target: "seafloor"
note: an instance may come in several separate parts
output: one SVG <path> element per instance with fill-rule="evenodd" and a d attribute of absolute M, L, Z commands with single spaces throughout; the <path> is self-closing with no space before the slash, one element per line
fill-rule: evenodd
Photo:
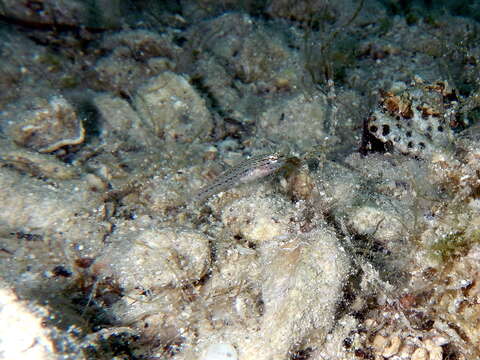
<path fill-rule="evenodd" d="M 216 0 L 147 1 L 143 0 L 0 0 L 0 359 L 27 359 L 324 360 L 347 359 L 475 360 L 480 358 L 480 1 L 346 0 Z"/>

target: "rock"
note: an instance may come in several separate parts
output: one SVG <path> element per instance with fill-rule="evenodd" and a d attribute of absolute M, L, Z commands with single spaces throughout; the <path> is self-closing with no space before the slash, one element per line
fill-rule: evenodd
<path fill-rule="evenodd" d="M 426 349 L 422 348 L 417 348 L 414 352 L 411 357 L 411 360 L 425 360 L 429 359 L 428 351 Z"/>
<path fill-rule="evenodd" d="M 178 1 L 181 5 L 182 11 L 182 15 L 186 17 L 191 22 L 195 23 L 205 19 L 206 18 L 213 18 L 226 12 L 236 12 L 249 13 L 258 11 L 264 6 L 254 0 L 245 0 L 240 3 L 235 0 L 226 0 L 221 3 L 215 0 L 206 0 L 200 4 L 197 1 L 185 0 Z"/>
<path fill-rule="evenodd" d="M 86 359 L 78 345 L 69 336 L 54 330 L 50 326 L 46 328 L 45 321 L 49 314 L 48 311 L 37 304 L 33 306 L 19 299 L 12 290 L 8 289 L 5 282 L 0 281 L 0 322 L 6 326 L 0 327 L 0 352 L 2 359 L 58 360 L 67 358 L 74 360 L 81 360 Z M 60 342 L 69 350 L 68 353 L 62 353 Z"/>
<path fill-rule="evenodd" d="M 227 114 L 229 118 L 244 124 L 254 123 L 265 107 L 265 103 L 281 94 L 292 92 L 303 85 L 302 75 L 304 71 L 304 65 L 298 51 L 292 49 L 295 45 L 290 46 L 288 32 L 278 31 L 271 28 L 263 21 L 249 16 L 244 13 L 231 12 L 194 25 L 188 30 L 192 32 L 185 47 L 185 51 L 178 63 L 181 70 L 188 73 L 207 90 L 215 105 L 221 109 L 221 114 Z"/>
<path fill-rule="evenodd" d="M 206 319 L 195 317 L 196 331 L 185 336 L 188 345 L 177 359 L 191 360 L 201 358 L 212 348 L 224 344 L 233 346 L 239 359 L 250 360 L 285 359 L 291 355 L 292 349 L 308 349 L 314 338 L 320 343 L 335 326 L 335 315 L 338 303 L 342 296 L 342 287 L 350 269 L 347 257 L 334 234 L 325 228 L 319 228 L 307 234 L 297 234 L 289 241 L 280 240 L 262 243 L 251 249 L 220 243 L 216 244 L 217 261 L 210 278 L 202 292 L 206 297 L 201 300 L 201 309 L 207 309 Z"/>
<path fill-rule="evenodd" d="M 120 227 L 111 238 L 112 242 L 111 246 L 105 250 L 105 255 L 99 258 L 95 266 L 103 269 L 104 276 L 113 276 L 125 292 L 132 295 L 142 291 L 158 291 L 162 288 L 169 286 L 180 286 L 200 279 L 207 271 L 210 261 L 210 252 L 208 239 L 202 233 L 186 228 L 160 228 L 148 226 L 145 227 L 138 222 L 126 223 L 124 228 Z"/>
<path fill-rule="evenodd" d="M 6 131 L 14 141 L 18 144 L 25 147 L 30 148 L 42 153 L 52 152 L 65 146 L 81 144 L 84 140 L 85 136 L 85 130 L 72 105 L 63 96 L 53 96 L 48 101 L 44 99 L 40 99 L 34 104 L 33 109 L 19 113 Z"/>
<path fill-rule="evenodd" d="M 257 196 L 241 198 L 235 201 L 225 207 L 222 212 L 222 222 L 233 234 L 241 236 L 246 240 L 255 243 L 270 242 L 276 239 L 288 236 L 291 232 L 292 225 L 290 219 L 295 216 L 295 208 L 288 202 L 279 197 L 263 197 L 256 195 Z"/>
<path fill-rule="evenodd" d="M 383 353 L 382 355 L 387 358 L 389 358 L 397 354 L 402 344 L 402 340 L 399 336 L 395 336 L 390 339 L 390 343 L 384 348 Z"/>
<path fill-rule="evenodd" d="M 64 180 L 74 179 L 79 177 L 78 169 L 64 163 L 49 155 L 41 154 L 19 147 L 6 141 L 0 140 L 0 145 L 2 149 L 2 153 L 0 155 L 0 164 L 10 166 L 22 172 L 28 173 L 33 176 L 45 179 Z"/>
<path fill-rule="evenodd" d="M 152 58 L 167 58 L 174 61 L 177 56 L 180 49 L 175 45 L 168 33 L 159 33 L 142 29 L 138 29 L 136 30 L 127 30 L 113 33 L 109 33 L 104 37 L 100 46 L 104 49 L 118 53 L 122 53 L 126 51 L 131 57 L 140 60 L 145 61 Z"/>
<path fill-rule="evenodd" d="M 129 94 L 134 91 L 135 88 L 146 81 L 147 81 L 149 74 L 148 68 L 143 64 L 141 64 L 133 59 L 129 51 L 126 51 L 126 54 L 113 53 L 99 59 L 96 63 L 94 67 L 95 76 L 92 80 L 92 87 L 98 90 L 112 92 L 116 94 L 126 93 Z"/>
<path fill-rule="evenodd" d="M 110 307 L 110 311 L 119 326 L 128 326 L 141 331 L 143 336 L 158 340 L 160 344 L 169 344 L 173 338 L 184 337 L 187 342 L 192 335 L 189 324 L 193 324 L 203 316 L 203 311 L 198 312 L 203 299 L 195 299 L 195 283 L 203 277 L 209 269 L 211 252 L 208 238 L 200 232 L 187 228 L 160 227 L 146 216 L 142 216 L 133 221 L 129 221 L 119 225 L 115 232 L 110 238 L 113 242 L 105 250 L 104 255 L 98 259 L 93 266 L 102 279 L 109 281 L 113 280 L 122 290 L 124 296 Z M 190 290 L 193 297 L 190 302 L 186 297 Z"/>
<path fill-rule="evenodd" d="M 429 360 L 442 360 L 443 358 L 443 351 L 442 347 L 436 344 L 430 339 L 425 339 L 423 342 L 426 349 L 428 350 L 429 354 Z"/>
<path fill-rule="evenodd" d="M 264 304 L 264 313 L 259 322 L 259 328 L 254 334 L 239 340 L 237 344 L 239 351 L 240 358 L 249 360 L 260 359 L 286 358 L 290 350 L 299 343 L 308 348 L 308 336 L 313 334 L 323 339 L 334 326 L 336 306 L 342 295 L 342 287 L 348 273 L 349 268 L 347 256 L 338 244 L 338 240 L 333 233 L 326 229 L 319 229 L 311 232 L 304 237 L 297 237 L 298 244 L 294 242 L 283 248 L 273 248 L 267 245 L 262 249 L 263 265 L 262 300 Z"/>
<path fill-rule="evenodd" d="M 107 28 L 119 26 L 120 1 L 111 1 L 97 0 L 90 2 L 78 0 L 52 0 L 40 1 L 31 3 L 27 2 L 20 2 L 13 0 L 2 0 L 2 5 L 0 8 L 0 14 L 6 17 L 25 22 L 31 25 L 72 26 L 87 26 L 99 28 Z"/>
<path fill-rule="evenodd" d="M 147 84 L 138 89 L 135 99 L 135 105 L 141 117 L 149 126 L 152 133 L 159 137 L 168 141 L 179 141 L 184 142 L 205 141 L 211 133 L 213 125 L 212 119 L 204 101 L 190 84 L 185 77 L 169 72 L 165 72 L 154 78 Z"/>
<path fill-rule="evenodd" d="M 88 9 L 84 1 L 75 0 L 71 1 L 57 0 L 50 0 L 31 4 L 23 3 L 13 0 L 2 0 L 1 13 L 4 16 L 19 19 L 30 23 L 49 24 L 78 25 L 80 20 L 81 19 L 86 20 L 88 13 Z"/>
<path fill-rule="evenodd" d="M 202 357 L 201 356 L 200 360 L 237 360 L 238 358 L 237 352 L 231 344 L 227 343 L 214 343 L 209 345 Z"/>
<path fill-rule="evenodd" d="M 99 90 L 113 92 L 117 94 L 133 94 L 138 87 L 147 83 L 150 79 L 167 70 L 171 70 L 175 68 L 175 63 L 179 53 L 179 48 L 174 44 L 171 34 L 160 34 L 145 30 L 127 30 L 112 34 L 108 32 L 101 41 L 100 48 L 106 55 L 98 59 L 95 65 L 94 70 L 96 77 L 92 79 L 92 85 Z"/>
<path fill-rule="evenodd" d="M 54 345 L 47 335 L 48 331 L 42 325 L 42 319 L 36 316 L 23 304 L 18 299 L 11 290 L 4 288 L 0 290 L 0 317 L 2 324 L 9 324 L 0 328 L 0 352 L 4 359 L 26 358 L 38 360 L 45 359 L 51 359 L 54 352 Z"/>
<path fill-rule="evenodd" d="M 104 216 L 102 209 L 103 203 L 101 198 L 97 192 L 92 192 L 87 182 L 80 180 L 61 181 L 60 185 L 21 175 L 10 169 L 0 167 L 0 233 L 15 234 L 22 236 L 43 239 L 47 237 L 54 240 L 58 246 L 63 247 L 67 252 L 75 249 L 77 256 L 94 257 L 103 246 L 102 239 L 109 230 L 109 226 L 103 222 Z M 15 247 L 22 246 L 17 240 Z"/>
<path fill-rule="evenodd" d="M 441 196 L 434 181 L 426 182 L 422 180 L 428 177 L 428 168 L 423 163 L 404 156 L 388 157 L 381 155 L 371 155 L 364 157 L 354 153 L 347 157 L 345 161 L 351 168 L 343 166 L 334 162 L 326 162 L 321 170 L 316 172 L 312 175 L 316 180 L 316 187 L 321 190 L 323 195 L 319 200 L 322 208 L 327 208 L 337 221 L 349 225 L 354 233 L 367 237 L 392 250 L 396 243 L 404 249 L 403 241 L 425 220 L 420 214 L 427 213 L 435 203 L 434 199 L 440 202 Z M 421 201 L 417 198 L 419 194 L 428 198 Z M 333 177 L 335 181 L 329 181 Z"/>
<path fill-rule="evenodd" d="M 340 0 L 333 3 L 326 3 L 322 0 L 302 0 L 298 1 L 293 4 L 286 0 L 274 0 L 269 2 L 265 11 L 271 16 L 275 18 L 283 18 L 291 20 L 294 19 L 298 21 L 310 24 L 314 21 L 323 22 L 329 24 L 335 22 L 340 25 L 342 25 L 350 20 L 358 7 L 359 1 L 351 0 Z M 360 13 L 355 20 L 356 24 L 364 26 L 377 22 L 387 15 L 385 8 L 381 2 L 373 1 L 369 1 L 364 3 Z M 319 26 L 327 26 L 323 24 Z"/>
<path fill-rule="evenodd" d="M 269 108 L 260 116 L 258 127 L 259 127 L 259 135 L 275 142 L 292 144 L 295 148 L 303 151 L 307 151 L 324 140 L 327 134 L 324 130 L 325 127 L 327 106 L 326 97 L 321 93 L 317 93 L 310 98 L 304 93 L 279 101 L 277 105 Z"/>
<path fill-rule="evenodd" d="M 405 226 L 399 219 L 399 214 L 389 211 L 391 209 L 369 206 L 362 206 L 355 209 L 350 216 L 350 224 L 356 233 L 373 237 L 380 242 L 384 244 L 397 241 L 404 236 L 406 231 Z"/>
<path fill-rule="evenodd" d="M 145 204 L 145 208 L 154 213 L 159 214 L 167 214 L 169 209 L 173 209 L 177 206 L 185 203 L 191 200 L 195 193 L 188 186 L 189 182 L 195 175 L 192 168 L 181 169 L 173 169 L 163 176 L 159 175 L 155 175 L 147 182 L 145 184 L 139 196 L 138 202 Z"/>
<path fill-rule="evenodd" d="M 203 59 L 203 58 L 196 62 L 195 67 L 192 71 L 192 77 L 194 77 L 201 80 L 202 86 L 206 88 L 211 96 L 212 96 L 224 112 L 236 119 L 241 118 L 240 111 L 248 103 L 234 86 L 234 82 L 232 76 L 222 64 L 222 59 L 218 59 L 214 57 L 210 57 Z"/>
<path fill-rule="evenodd" d="M 94 97 L 94 103 L 101 116 L 102 124 L 102 137 L 111 139 L 113 143 L 120 139 L 126 141 L 139 144 L 143 146 L 147 146 L 155 144 L 159 139 L 150 132 L 148 130 L 137 113 L 132 108 L 128 102 L 118 97 L 108 94 L 102 94 Z"/>

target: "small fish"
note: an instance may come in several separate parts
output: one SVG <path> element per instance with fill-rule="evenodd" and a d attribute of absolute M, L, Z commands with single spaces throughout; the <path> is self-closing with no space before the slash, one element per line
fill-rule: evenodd
<path fill-rule="evenodd" d="M 229 189 L 241 183 L 247 183 L 264 177 L 274 173 L 283 167 L 289 158 L 285 155 L 280 153 L 273 153 L 256 156 L 243 161 L 220 174 L 212 183 L 201 189 L 193 196 L 192 202 L 200 202 L 216 194 Z"/>

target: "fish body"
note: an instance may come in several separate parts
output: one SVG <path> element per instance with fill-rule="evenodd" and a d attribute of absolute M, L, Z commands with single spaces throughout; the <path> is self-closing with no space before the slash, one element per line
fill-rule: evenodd
<path fill-rule="evenodd" d="M 264 177 L 274 173 L 286 164 L 287 158 L 284 154 L 278 153 L 266 154 L 253 157 L 243 161 L 220 174 L 212 183 L 201 189 L 193 196 L 193 202 L 200 202 L 216 194 L 229 189 L 241 183 L 247 183 Z"/>

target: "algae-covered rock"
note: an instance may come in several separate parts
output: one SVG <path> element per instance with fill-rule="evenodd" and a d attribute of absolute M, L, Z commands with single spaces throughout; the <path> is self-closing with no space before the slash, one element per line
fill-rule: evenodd
<path fill-rule="evenodd" d="M 111 237 L 112 245 L 105 250 L 105 255 L 97 261 L 97 267 L 105 267 L 108 274 L 112 274 L 120 286 L 127 292 L 133 295 L 139 288 L 148 291 L 157 291 L 163 287 L 170 286 L 180 286 L 184 283 L 195 281 L 201 278 L 207 270 L 210 262 L 210 253 L 208 239 L 202 233 L 186 228 L 160 228 L 150 227 L 144 228 L 140 223 L 129 223 L 127 228 L 121 228 Z"/>
<path fill-rule="evenodd" d="M 242 13 L 231 12 L 193 25 L 190 30 L 191 34 L 184 48 L 184 54 L 179 60 L 179 68 L 188 73 L 206 90 L 216 106 L 220 108 L 221 113 L 242 123 L 253 123 L 265 107 L 265 103 L 277 95 L 292 92 L 302 86 L 302 76 L 304 72 L 304 65 L 298 52 L 292 49 L 295 45 L 290 46 L 288 32 L 270 28 L 265 22 Z"/>
<path fill-rule="evenodd" d="M 309 98 L 307 94 L 299 94 L 287 99 L 281 99 L 276 106 L 272 106 L 262 113 L 259 120 L 259 135 L 276 142 L 291 144 L 292 147 L 306 151 L 323 141 L 326 135 L 325 129 L 327 116 L 327 106 L 326 97 L 321 93 L 317 93 Z"/>
<path fill-rule="evenodd" d="M 79 177 L 78 169 L 76 169 L 72 166 L 68 165 L 49 155 L 38 153 L 15 145 L 7 141 L 0 140 L 0 147 L 2 148 L 2 152 L 0 155 L 0 164 L 7 166 L 10 166 L 18 170 L 39 178 L 61 180 L 67 180 Z"/>
<path fill-rule="evenodd" d="M 143 60 L 160 57 L 167 58 L 171 60 L 175 59 L 179 50 L 178 46 L 175 45 L 168 33 L 164 33 L 160 34 L 156 32 L 142 29 L 135 30 L 126 30 L 114 33 L 108 33 L 103 39 L 101 46 L 103 49 L 111 51 L 118 54 L 128 54 L 138 60 Z"/>
<path fill-rule="evenodd" d="M 307 234 L 297 236 L 289 241 L 278 241 L 261 243 L 256 250 L 231 247 L 227 250 L 218 252 L 219 260 L 217 270 L 213 272 L 211 282 L 206 284 L 206 289 L 218 295 L 215 301 L 206 300 L 207 308 L 211 313 L 215 326 L 214 330 L 202 321 L 198 325 L 199 343 L 187 348 L 179 359 L 194 359 L 223 344 L 230 344 L 235 348 L 239 358 L 247 360 L 260 359 L 279 359 L 288 358 L 289 354 L 296 349 L 308 349 L 314 339 L 324 339 L 335 326 L 335 314 L 338 302 L 341 298 L 343 284 L 349 272 L 348 260 L 335 235 L 325 228 L 319 228 Z"/>
<path fill-rule="evenodd" d="M 105 250 L 104 255 L 99 258 L 93 266 L 106 281 L 114 281 L 122 290 L 124 296 L 112 306 L 110 310 L 118 325 L 131 327 L 140 331 L 145 336 L 165 344 L 177 337 L 189 337 L 196 321 L 203 316 L 201 301 L 186 301 L 185 295 L 191 290 L 195 292 L 193 284 L 200 280 L 210 269 L 211 251 L 208 238 L 198 231 L 183 227 L 162 227 L 145 217 L 140 217 L 136 220 L 126 222 L 120 226 L 111 237 L 112 243 Z"/>
<path fill-rule="evenodd" d="M 154 135 L 127 101 L 109 94 L 102 94 L 94 97 L 94 103 L 101 116 L 102 124 L 102 136 L 116 141 L 120 139 L 146 146 L 155 144 L 159 139 Z"/>
<path fill-rule="evenodd" d="M 74 249 L 85 256 L 95 256 L 103 246 L 102 239 L 109 230 L 109 226 L 103 222 L 104 218 L 100 210 L 102 202 L 98 193 L 91 191 L 89 183 L 80 180 L 76 180 L 59 184 L 50 183 L 22 175 L 10 169 L 0 167 L 0 233 L 24 234 L 28 237 L 43 239 L 45 237 L 53 237 L 67 252 Z"/>
<path fill-rule="evenodd" d="M 145 85 L 138 89 L 135 99 L 135 105 L 144 121 L 148 123 L 152 132 L 160 138 L 170 141 L 178 141 L 185 142 L 202 141 L 206 140 L 212 129 L 213 124 L 211 116 L 202 97 L 198 94 L 185 77 L 169 72 L 165 72 L 152 79 Z"/>
<path fill-rule="evenodd" d="M 362 2 L 354 0 L 341 0 L 333 2 L 326 2 L 322 0 L 300 0 L 293 3 L 287 0 L 273 0 L 268 3 L 265 10 L 270 16 L 278 18 L 293 19 L 303 22 L 315 22 L 324 27 L 335 21 L 345 23 L 352 18 L 360 4 L 362 3 L 361 11 L 355 18 L 357 24 L 365 26 L 365 25 L 377 22 L 387 16 L 385 7 L 378 1 L 368 1 Z"/>
<path fill-rule="evenodd" d="M 74 108 L 63 96 L 53 96 L 48 101 L 45 99 L 38 99 L 31 109 L 26 110 L 17 114 L 9 126 L 8 133 L 13 140 L 19 145 L 33 149 L 39 152 L 45 153 L 52 152 L 68 145 L 74 145 L 81 144 L 84 140 L 86 134 L 81 121 L 78 117 Z"/>
<path fill-rule="evenodd" d="M 95 77 L 91 78 L 93 86 L 97 89 L 104 91 L 109 91 L 119 94 L 133 94 L 137 88 L 164 71 L 174 69 L 177 56 L 179 52 L 179 48 L 174 44 L 171 34 L 167 33 L 161 34 L 145 30 L 127 30 L 116 33 L 108 33 L 103 37 L 100 47 L 105 55 L 98 59 L 94 67 Z"/>
<path fill-rule="evenodd" d="M 25 22 L 31 25 L 47 25 L 56 26 L 60 25 L 67 26 L 87 26 L 103 28 L 118 27 L 119 23 L 120 6 L 121 2 L 117 0 L 107 2 L 103 0 L 88 1 L 74 0 L 49 0 L 30 3 L 31 2 L 21 2 L 13 0 L 2 0 L 0 8 L 0 14 L 5 17 Z"/>
<path fill-rule="evenodd" d="M 88 18 L 88 9 L 86 2 L 77 0 L 72 1 L 56 0 L 51 0 L 30 4 L 25 3 L 12 0 L 2 0 L 1 15 L 33 23 L 50 24 L 77 25 Z"/>
<path fill-rule="evenodd" d="M 292 226 L 292 219 L 296 213 L 294 207 L 288 202 L 280 198 L 276 197 L 271 198 L 255 196 L 255 201 L 247 197 L 234 201 L 223 209 L 222 214 L 222 220 L 224 225 L 233 233 L 244 238 L 248 241 L 255 243 L 269 242 L 278 238 L 284 238 L 291 232 Z"/>
<path fill-rule="evenodd" d="M 239 343 L 239 353 L 241 358 L 250 359 L 261 359 L 284 358 L 295 345 L 306 342 L 303 346 L 308 347 L 308 336 L 313 335 L 323 337 L 334 327 L 334 320 L 337 303 L 341 298 L 343 284 L 348 274 L 349 267 L 347 257 L 334 234 L 325 229 L 319 229 L 297 239 L 300 243 L 273 250 L 268 247 L 263 248 L 265 265 L 263 270 L 262 297 L 264 304 L 264 313 L 260 321 L 260 328 L 257 333 L 243 344 Z"/>
<path fill-rule="evenodd" d="M 200 360 L 237 360 L 238 358 L 237 352 L 235 348 L 229 343 L 223 343 L 219 342 L 215 343 L 209 345 L 206 349 Z"/>
<path fill-rule="evenodd" d="M 394 209 L 389 209 L 365 205 L 357 208 L 350 214 L 350 221 L 349 223 L 358 234 L 366 236 L 370 236 L 384 244 L 400 241 L 406 234 L 406 230 L 399 214 L 394 212 Z"/>
<path fill-rule="evenodd" d="M 130 56 L 122 54 L 113 53 L 99 59 L 96 63 L 94 69 L 95 73 L 95 77 L 92 81 L 92 87 L 98 90 L 112 92 L 116 94 L 124 92 L 130 93 L 141 83 L 143 83 L 148 77 L 148 70 L 146 66 L 137 62 Z"/>

